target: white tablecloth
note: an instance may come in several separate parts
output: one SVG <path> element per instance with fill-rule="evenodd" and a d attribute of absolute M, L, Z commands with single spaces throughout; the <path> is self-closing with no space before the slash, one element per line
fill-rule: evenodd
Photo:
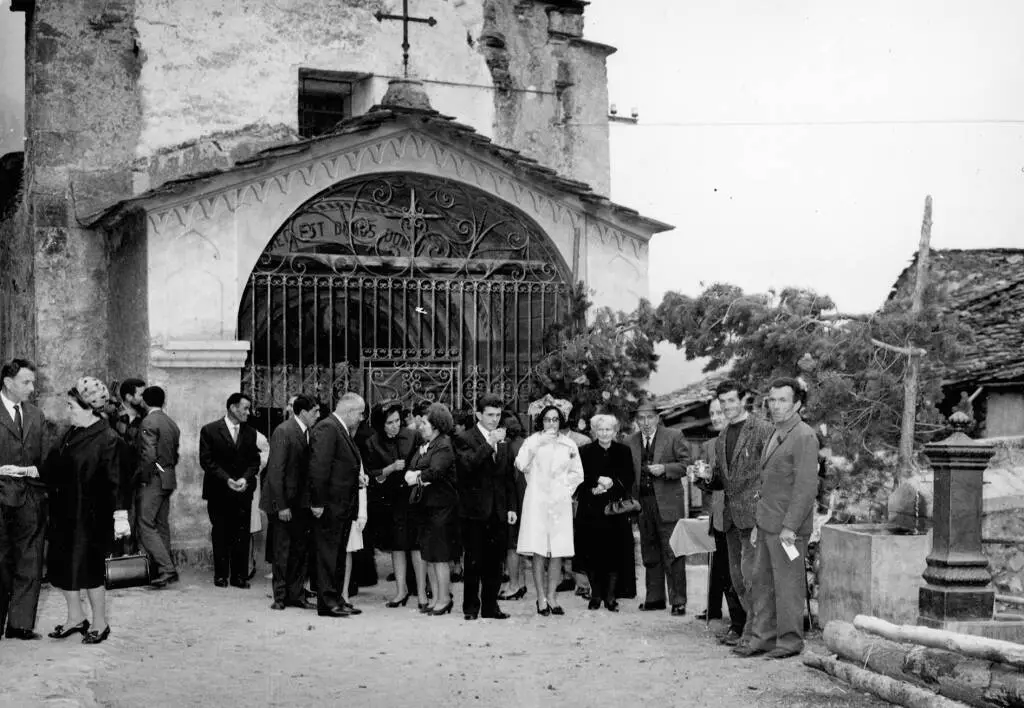
<path fill-rule="evenodd" d="M 696 519 L 679 519 L 670 538 L 670 546 L 676 557 L 715 552 L 716 548 L 715 537 L 708 534 L 709 526 L 709 521 L 706 517 Z"/>

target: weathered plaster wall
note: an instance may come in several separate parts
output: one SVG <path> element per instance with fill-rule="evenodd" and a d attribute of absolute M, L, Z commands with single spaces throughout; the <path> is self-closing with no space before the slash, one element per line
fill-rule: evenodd
<path fill-rule="evenodd" d="M 648 296 L 648 245 L 592 219 L 587 220 L 586 237 L 581 258 L 586 267 L 584 280 L 591 291 L 595 307 L 607 307 L 628 312 L 636 307 L 640 299 Z"/>
<path fill-rule="evenodd" d="M 103 3 L 70 3 L 59 0 L 37 1 L 26 44 L 28 74 L 25 81 L 28 92 L 26 158 L 26 224 L 30 246 L 22 254 L 31 257 L 35 308 L 35 354 L 40 366 L 42 398 L 52 389 L 62 390 L 83 373 L 107 377 L 107 256 L 104 236 L 80 228 L 78 219 L 99 207 L 131 194 L 130 164 L 139 133 L 140 115 L 136 89 L 140 60 L 134 38 L 133 1 L 113 0 Z"/>
<path fill-rule="evenodd" d="M 598 194 L 610 195 L 610 165 L 607 117 L 608 104 L 606 58 L 613 49 L 582 41 L 583 15 L 560 11 L 542 2 L 509 2 L 501 0 L 485 0 L 479 51 L 487 58 L 495 87 L 496 122 L 494 132 L 496 142 L 516 149 L 565 175 L 590 184 Z"/>
<path fill-rule="evenodd" d="M 137 212 L 126 219 L 109 237 L 109 296 L 107 304 L 107 315 L 109 323 L 109 376 L 120 381 L 130 377 L 145 377 L 149 363 L 150 338 L 148 321 L 147 248 L 146 222 L 144 213 Z"/>
<path fill-rule="evenodd" d="M 138 0 L 135 23 L 146 59 L 140 81 L 144 123 L 137 155 L 149 156 L 169 146 L 196 140 L 215 132 L 235 132 L 247 126 L 286 126 L 297 131 L 298 72 L 300 68 L 371 73 L 381 77 L 401 75 L 401 22 L 376 22 L 375 11 L 393 12 L 393 4 L 377 0 L 295 0 L 273 3 L 262 0 Z M 490 76 L 484 60 L 467 42 L 467 30 L 453 5 L 443 0 L 421 0 L 414 9 L 417 16 L 434 16 L 438 23 L 433 29 L 419 24 L 411 28 L 410 70 L 421 78 L 490 86 Z M 489 91 L 456 86 L 430 85 L 434 106 L 489 134 L 493 121 L 493 107 Z M 378 101 L 386 86 L 378 84 Z"/>

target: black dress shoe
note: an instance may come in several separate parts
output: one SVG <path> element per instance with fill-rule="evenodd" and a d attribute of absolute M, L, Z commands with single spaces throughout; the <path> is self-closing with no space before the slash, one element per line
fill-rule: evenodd
<path fill-rule="evenodd" d="M 708 614 L 707 609 L 698 614 L 695 619 L 703 621 L 716 620 L 721 620 L 722 616 L 720 613 L 716 614 Z"/>
<path fill-rule="evenodd" d="M 673 605 L 671 609 L 671 616 L 685 616 L 686 612 L 685 605 Z"/>
<path fill-rule="evenodd" d="M 5 638 L 25 640 L 37 640 L 42 638 L 41 635 L 31 630 L 21 629 L 8 627 L 4 633 Z"/>
<path fill-rule="evenodd" d="M 317 612 L 318 616 L 329 617 L 348 617 L 352 614 L 343 607 L 337 605 L 336 607 L 324 609 L 318 609 Z"/>
<path fill-rule="evenodd" d="M 481 617 L 485 619 L 492 619 L 503 620 L 508 618 L 511 616 L 507 613 L 504 613 L 501 609 L 497 608 L 493 608 L 495 609 L 487 611 L 481 613 Z"/>
<path fill-rule="evenodd" d="M 224 578 L 214 578 L 214 586 L 223 588 L 228 586 L 228 581 Z"/>
<path fill-rule="evenodd" d="M 599 598 L 591 598 L 588 603 L 588 610 L 596 610 L 600 609 L 602 603 Z"/>
<path fill-rule="evenodd" d="M 235 579 L 230 582 L 230 586 L 242 589 L 249 589 L 251 586 L 248 580 L 244 579 Z"/>
<path fill-rule="evenodd" d="M 726 633 L 719 638 L 719 643 L 728 646 L 737 646 L 742 636 L 740 632 L 738 632 L 731 627 Z"/>
<path fill-rule="evenodd" d="M 170 573 L 166 576 L 166 580 L 168 584 L 177 583 L 180 579 L 178 572 L 174 572 Z"/>
<path fill-rule="evenodd" d="M 63 639 L 73 634 L 80 633 L 85 635 L 88 631 L 90 625 L 89 620 L 85 619 L 75 625 L 66 627 L 63 625 L 57 625 L 52 632 L 48 633 L 48 637 L 55 639 Z"/>
<path fill-rule="evenodd" d="M 101 633 L 100 631 L 92 630 L 86 633 L 82 640 L 82 644 L 96 644 L 101 643 L 107 639 L 110 635 L 110 627 L 108 624 Z"/>
<path fill-rule="evenodd" d="M 166 587 L 168 583 L 166 578 L 162 577 L 155 577 L 150 582 L 150 587 L 156 589 L 162 589 Z"/>
<path fill-rule="evenodd" d="M 287 606 L 284 602 L 279 601 L 275 601 L 271 604 L 270 609 L 275 610 L 285 610 Z"/>
<path fill-rule="evenodd" d="M 619 612 L 619 604 L 616 600 L 611 602 L 607 602 L 606 605 L 607 610 L 611 612 Z"/>
<path fill-rule="evenodd" d="M 732 653 L 740 657 L 747 658 L 758 656 L 766 653 L 766 650 L 752 648 L 748 645 L 739 645 L 731 649 Z"/>
<path fill-rule="evenodd" d="M 308 600 L 303 599 L 303 600 L 292 602 L 287 602 L 284 604 L 288 607 L 292 607 L 301 609 L 310 610 L 316 609 L 316 605 L 307 601 Z"/>
<path fill-rule="evenodd" d="M 651 611 L 662 610 L 666 609 L 666 604 L 663 600 L 662 602 L 656 602 L 652 603 L 648 602 L 644 602 L 639 605 L 639 609 L 642 611 Z"/>
<path fill-rule="evenodd" d="M 464 619 L 468 621 L 478 620 L 478 613 L 472 612 L 468 612 L 470 613 L 464 613 Z"/>
<path fill-rule="evenodd" d="M 362 614 L 362 610 L 357 608 L 348 602 L 343 602 L 341 606 L 352 615 L 357 615 Z"/>

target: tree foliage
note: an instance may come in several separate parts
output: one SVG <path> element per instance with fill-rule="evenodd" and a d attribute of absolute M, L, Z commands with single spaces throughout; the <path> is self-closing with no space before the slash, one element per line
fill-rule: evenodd
<path fill-rule="evenodd" d="M 654 333 L 640 324 L 653 321 L 654 309 L 645 299 L 634 312 L 626 314 L 606 307 L 593 310 L 585 288 L 581 283 L 574 289 L 568 316 L 545 332 L 545 346 L 547 353 L 536 368 L 534 399 L 548 393 L 572 401 L 577 414 L 587 414 L 600 410 L 628 419 L 646 394 L 642 387 L 656 367 L 658 357 L 654 352 Z"/>
<path fill-rule="evenodd" d="M 832 452 L 850 462 L 840 473 L 838 482 L 850 494 L 879 501 L 895 482 L 894 455 L 899 443 L 903 401 L 903 379 L 909 358 L 898 349 L 919 348 L 927 352 L 922 361 L 916 424 L 916 448 L 945 430 L 945 419 L 940 414 L 942 372 L 955 363 L 965 332 L 943 306 L 944 296 L 939 288 L 926 288 L 922 316 L 911 316 L 909 296 L 890 299 L 880 311 L 866 316 L 837 313 L 832 299 L 801 287 L 748 295 L 734 285 L 715 283 L 695 297 L 669 292 L 643 327 L 684 350 L 688 359 L 708 358 L 707 372 L 731 365 L 731 376 L 747 384 L 753 391 L 765 392 L 771 379 L 780 376 L 800 376 L 807 382 L 810 396 L 804 416 L 812 425 L 825 424 Z"/>

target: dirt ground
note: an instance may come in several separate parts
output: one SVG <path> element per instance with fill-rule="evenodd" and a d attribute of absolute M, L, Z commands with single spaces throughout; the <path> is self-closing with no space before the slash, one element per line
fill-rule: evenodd
<path fill-rule="evenodd" d="M 585 600 L 564 594 L 565 617 L 540 617 L 535 613 L 532 590 L 524 601 L 502 603 L 512 619 L 466 622 L 458 612 L 442 617 L 421 616 L 414 608 L 387 609 L 383 603 L 392 583 L 362 589 L 354 601 L 365 613 L 346 619 L 321 618 L 307 610 L 270 611 L 269 582 L 259 573 L 251 589 L 215 588 L 210 572 L 186 571 L 181 582 L 165 590 L 133 589 L 110 593 L 111 639 L 96 647 L 82 645 L 78 638 L 32 642 L 0 640 L 0 706 L 115 706 L 378 706 L 621 706 L 638 700 L 658 706 L 774 707 L 799 708 L 824 705 L 854 708 L 885 705 L 805 667 L 797 660 L 737 659 L 713 639 L 722 624 L 672 617 L 666 612 L 639 613 L 636 601 L 623 601 L 620 614 L 587 610 Z M 65 619 L 61 594 L 45 588 L 37 629 L 44 633 Z M 704 568 L 690 567 L 690 614 L 703 609 Z M 390 568 L 379 555 L 381 578 Z M 456 611 L 461 599 L 461 584 L 456 584 Z"/>

